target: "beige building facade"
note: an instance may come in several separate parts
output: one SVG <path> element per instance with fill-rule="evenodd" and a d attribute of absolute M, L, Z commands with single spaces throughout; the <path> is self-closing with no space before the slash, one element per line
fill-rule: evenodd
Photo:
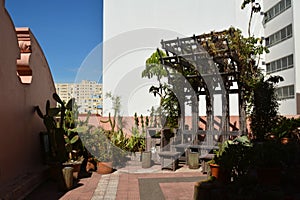
<path fill-rule="evenodd" d="M 89 113 L 102 115 L 102 104 L 103 100 L 102 93 L 102 84 L 95 82 L 97 81 L 82 80 L 81 82 L 77 83 L 56 83 L 55 86 L 58 94 L 61 98 L 63 101 L 67 102 L 70 98 L 75 98 L 76 103 L 79 107 L 78 109 L 79 113 L 84 114 Z"/>

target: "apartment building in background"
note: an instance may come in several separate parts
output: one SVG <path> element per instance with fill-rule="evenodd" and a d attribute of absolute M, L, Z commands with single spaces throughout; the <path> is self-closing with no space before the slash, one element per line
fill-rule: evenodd
<path fill-rule="evenodd" d="M 81 82 L 77 83 L 56 83 L 55 85 L 57 94 L 60 96 L 62 100 L 66 102 L 70 100 L 70 99 L 74 97 L 75 99 L 76 104 L 79 106 L 78 110 L 80 114 L 85 114 L 89 112 L 92 114 L 97 114 L 102 115 L 102 107 L 103 103 L 102 94 L 102 84 L 95 81 L 83 80 Z"/>
<path fill-rule="evenodd" d="M 269 48 L 270 52 L 265 55 L 266 74 L 274 76 L 275 75 L 281 75 L 285 80 L 278 84 L 277 92 L 279 99 L 280 106 L 279 109 L 280 114 L 285 115 L 295 115 L 300 114 L 300 56 L 299 58 L 300 50 L 300 0 L 263 0 L 263 6 L 264 18 L 263 20 L 264 34 L 266 45 Z"/>

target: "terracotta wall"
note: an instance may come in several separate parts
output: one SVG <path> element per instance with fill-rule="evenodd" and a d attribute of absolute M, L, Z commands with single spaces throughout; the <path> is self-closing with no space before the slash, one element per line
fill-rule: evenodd
<path fill-rule="evenodd" d="M 39 134 L 42 130 L 45 130 L 44 124 L 34 111 L 34 106 L 39 105 L 44 113 L 45 104 L 47 99 L 51 99 L 52 93 L 55 92 L 55 88 L 51 73 L 48 65 L 42 50 L 32 33 L 28 28 L 16 29 L 20 32 L 26 33 L 27 47 L 30 51 L 27 55 L 28 60 L 23 61 L 30 67 L 32 74 L 32 79 L 30 84 L 23 84 L 17 74 L 17 60 L 21 58 L 21 52 L 19 46 L 15 27 L 10 17 L 5 8 L 4 0 L 0 0 L 0 89 L 0 128 L 0 190 L 15 180 L 22 176 L 29 175 L 34 175 L 41 172 L 44 166 L 42 164 Z M 52 100 L 52 105 L 55 105 Z"/>

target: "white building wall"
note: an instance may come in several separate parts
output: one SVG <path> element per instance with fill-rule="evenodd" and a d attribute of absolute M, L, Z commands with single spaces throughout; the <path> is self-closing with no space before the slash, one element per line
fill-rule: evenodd
<path fill-rule="evenodd" d="M 291 24 L 293 21 L 293 12 L 291 8 L 287 10 L 286 10 L 282 13 L 277 16 L 268 22 L 267 23 L 264 28 L 265 28 L 264 31 L 266 37 L 281 29 L 289 24 Z M 266 11 L 268 10 L 263 10 Z"/>
<path fill-rule="evenodd" d="M 223 30 L 233 26 L 241 29 L 243 33 L 247 34 L 247 30 L 249 15 L 248 8 L 241 10 L 241 5 L 242 1 L 238 0 L 227 1 L 213 0 L 205 0 L 201 1 L 197 0 L 153 0 L 149 1 L 133 0 L 104 0 L 104 10 L 103 77 L 103 95 L 111 91 L 114 95 L 121 96 L 122 114 L 125 116 L 132 116 L 136 111 L 138 114 L 149 115 L 148 110 L 154 105 L 158 105 L 159 98 L 154 98 L 153 95 L 148 93 L 150 86 L 157 83 L 156 80 L 141 79 L 141 72 L 143 71 L 146 59 L 158 48 L 161 48 L 160 40 L 176 39 L 178 37 L 184 37 Z M 255 32 L 262 33 L 261 15 L 255 15 L 253 21 L 251 32 Z M 109 99 L 104 99 L 103 105 L 104 109 L 104 115 L 108 115 L 111 111 L 111 103 Z M 230 112 L 234 115 L 238 113 L 237 106 L 237 102 L 235 101 L 230 107 L 236 109 Z"/>
<path fill-rule="evenodd" d="M 300 53 L 300 23 L 300 1 L 298 0 L 294 0 L 292 1 L 293 19 L 293 29 L 295 48 L 295 53 L 294 60 L 295 66 L 299 66 L 295 68 L 295 91 L 298 93 L 300 93 L 300 57 L 299 59 Z"/>
<path fill-rule="evenodd" d="M 292 0 L 292 6 L 275 17 L 268 22 L 264 26 L 264 36 L 267 37 L 292 23 L 293 32 L 292 37 L 270 47 L 269 46 L 270 53 L 265 55 L 265 62 L 267 63 L 289 55 L 293 54 L 294 61 L 294 67 L 292 68 L 281 71 L 275 73 L 271 73 L 271 75 L 279 75 L 283 77 L 284 81 L 279 83 L 278 87 L 293 85 L 295 86 L 295 92 L 299 91 L 300 80 L 299 68 L 300 64 L 297 58 L 297 52 L 299 52 L 299 33 L 300 35 L 299 26 L 297 23 L 297 17 L 300 17 L 296 10 L 300 10 L 300 2 L 296 0 Z M 291 99 L 287 99 L 279 101 L 280 105 L 279 110 L 280 114 L 285 115 L 293 115 L 297 114 L 296 93 L 295 98 Z M 281 0 L 264 0 L 263 3 L 264 12 L 268 11 L 271 8 Z"/>
<path fill-rule="evenodd" d="M 263 5 L 264 11 L 266 11 L 270 9 L 272 7 L 274 7 L 272 6 L 279 2 L 281 1 L 279 0 L 263 0 Z"/>

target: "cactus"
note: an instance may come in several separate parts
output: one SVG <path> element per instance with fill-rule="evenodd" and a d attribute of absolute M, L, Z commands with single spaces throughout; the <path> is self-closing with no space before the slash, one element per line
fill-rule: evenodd
<path fill-rule="evenodd" d="M 114 114 L 112 118 L 111 115 L 110 111 L 109 113 L 108 120 L 100 120 L 100 122 L 105 123 L 110 123 L 111 128 L 111 132 L 113 132 L 115 131 L 116 121 L 118 120 L 119 125 L 118 130 L 122 129 L 122 119 L 120 115 L 120 107 L 121 109 L 120 97 L 118 96 L 113 96 L 110 92 L 106 94 L 106 97 L 111 99 L 112 101 L 113 106 L 112 109 L 114 110 Z"/>
<path fill-rule="evenodd" d="M 53 95 L 53 99 L 59 103 L 61 107 L 50 108 L 50 102 L 51 101 L 47 100 L 46 105 L 45 114 L 43 114 L 38 106 L 35 107 L 35 110 L 40 118 L 42 118 L 45 126 L 47 130 L 49 136 L 50 142 L 51 153 L 54 160 L 62 163 L 68 160 L 68 156 L 66 142 L 72 144 L 74 144 L 78 139 L 78 137 L 73 137 L 75 138 L 69 139 L 68 136 L 65 140 L 65 137 L 69 135 L 68 132 L 66 135 L 65 123 L 66 111 L 68 110 L 72 111 L 72 108 L 74 104 L 74 99 L 69 100 L 66 106 L 59 96 L 55 93 Z M 60 120 L 58 125 L 55 119 L 55 118 L 60 112 Z"/>

